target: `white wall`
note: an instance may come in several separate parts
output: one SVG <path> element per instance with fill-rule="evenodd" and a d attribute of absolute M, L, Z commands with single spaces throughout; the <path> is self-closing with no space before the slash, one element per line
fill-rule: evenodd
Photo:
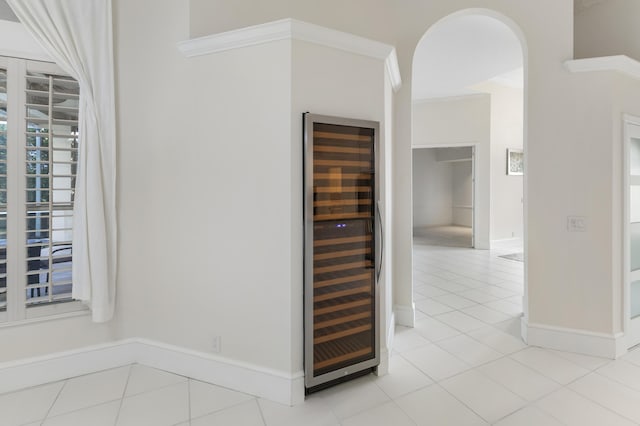
<path fill-rule="evenodd" d="M 506 175 L 506 152 L 508 148 L 523 149 L 523 90 L 490 82 L 474 85 L 473 89 L 486 94 L 414 103 L 414 144 L 429 144 L 458 143 L 465 140 L 483 141 L 477 147 L 478 156 L 477 201 L 479 210 L 488 205 L 488 212 L 480 210 L 480 217 L 489 217 L 489 237 L 491 241 L 513 238 L 523 238 L 523 176 Z M 456 209 L 455 214 L 459 223 L 471 224 L 471 218 L 463 218 L 472 212 L 468 209 Z M 485 184 L 486 170 L 488 170 L 489 184 Z M 414 206 L 416 192 L 414 187 Z M 479 231 L 483 230 L 481 221 Z"/>
<path fill-rule="evenodd" d="M 391 142 L 387 137 L 386 120 L 385 106 L 390 100 L 389 83 L 385 78 L 385 67 L 383 61 L 305 42 L 294 40 L 292 48 L 292 63 L 290 160 L 291 180 L 289 192 L 291 196 L 291 222 L 292 236 L 290 241 L 292 282 L 290 303 L 292 311 L 291 327 L 292 335 L 291 347 L 294 370 L 301 370 L 303 358 L 302 311 L 303 288 L 302 273 L 303 260 L 302 207 L 303 203 L 302 168 L 302 116 L 304 112 L 376 121 L 381 124 L 378 151 L 378 182 L 381 192 L 378 196 L 382 206 L 383 219 L 391 207 L 385 198 L 388 191 L 386 184 L 385 164 L 388 160 L 388 150 Z M 380 324 L 390 326 L 388 319 L 391 313 L 386 294 L 389 284 L 384 273 L 379 284 L 381 299 Z M 387 337 L 390 331 L 383 327 L 381 344 L 385 371 L 388 355 Z M 386 227 L 385 242 L 390 239 L 390 229 Z M 389 259 L 389 252 L 383 259 Z"/>
<path fill-rule="evenodd" d="M 40 60 L 41 61 L 52 62 L 50 55 L 44 51 L 38 43 L 31 35 L 23 25 L 18 22 L 14 22 L 6 20 L 0 20 L 0 55 L 26 59 Z"/>
<path fill-rule="evenodd" d="M 452 163 L 446 162 L 437 162 L 436 153 L 434 149 L 422 148 L 413 150 L 413 228 L 453 224 L 453 197 L 452 190 L 453 186 Z"/>
<path fill-rule="evenodd" d="M 179 53 L 176 43 L 189 38 L 186 2 L 133 2 L 119 1 L 115 21 L 117 62 L 120 157 L 119 201 L 121 238 L 118 317 L 122 337 L 143 337 L 209 353 L 214 336 L 221 336 L 221 356 L 289 374 L 293 367 L 292 333 L 301 335 L 299 321 L 294 321 L 292 310 L 298 306 L 291 289 L 300 285 L 300 230 L 293 230 L 300 225 L 298 198 L 292 198 L 292 163 L 301 159 L 292 152 L 291 103 L 291 42 L 283 41 L 189 59 Z"/>
<path fill-rule="evenodd" d="M 436 153 L 436 157 L 437 161 L 449 161 L 466 160 L 470 160 L 472 156 L 472 147 L 451 147 L 449 148 L 434 148 Z"/>
<path fill-rule="evenodd" d="M 471 161 L 451 162 L 452 170 L 452 224 L 462 226 L 472 227 L 473 223 L 473 189 L 472 174 L 473 170 Z"/>
<path fill-rule="evenodd" d="M 489 95 L 484 94 L 414 102 L 412 110 L 413 120 L 413 155 L 418 147 L 451 146 L 467 146 L 472 144 L 476 147 L 475 156 L 476 191 L 475 210 L 475 247 L 481 249 L 489 248 L 490 198 L 490 120 L 491 108 Z"/>
<path fill-rule="evenodd" d="M 523 149 L 523 90 L 490 82 L 474 85 L 474 89 L 487 93 L 491 96 L 490 141 L 491 160 L 490 187 L 491 198 L 490 205 L 490 237 L 492 241 L 513 238 L 523 238 L 523 176 L 506 174 L 506 165 L 507 149 Z"/>
<path fill-rule="evenodd" d="M 118 1 L 116 25 L 118 61 L 121 172 L 120 185 L 121 264 L 118 315 L 119 330 L 123 337 L 144 337 L 208 353 L 214 336 L 221 336 L 221 357 L 288 375 L 297 374 L 303 367 L 303 330 L 302 113 L 306 111 L 385 122 L 385 67 L 383 61 L 299 41 L 283 40 L 186 59 L 177 51 L 176 42 L 188 39 L 186 4 L 166 0 L 151 17 L 145 17 L 152 0 L 145 3 Z M 384 282 L 379 286 L 383 295 L 387 291 Z M 385 312 L 381 324 L 389 323 Z"/>
<path fill-rule="evenodd" d="M 640 3 L 636 0 L 607 0 L 596 4 L 584 10 L 578 10 L 575 19 L 574 28 L 575 42 L 574 53 L 576 58 L 583 58 L 616 55 L 624 54 L 640 61 L 640 27 L 637 20 L 640 16 Z"/>
<path fill-rule="evenodd" d="M 617 191 L 622 193 L 622 186 L 615 186 L 613 147 L 622 144 L 621 139 L 615 140 L 612 133 L 614 117 L 611 108 L 611 76 L 603 73 L 561 76 L 556 99 L 572 99 L 571 108 L 553 103 L 550 95 L 546 101 L 552 114 L 563 114 L 564 121 L 550 128 L 542 126 L 530 127 L 527 173 L 529 181 L 538 182 L 539 191 L 529 190 L 529 204 L 540 207 L 535 218 L 530 212 L 529 238 L 530 244 L 547 248 L 547 254 L 539 252 L 529 256 L 529 324 L 555 324 L 566 329 L 588 330 L 610 336 L 617 330 L 614 324 L 614 293 L 612 289 L 612 274 L 622 266 L 612 263 L 612 253 L 620 250 L 614 243 L 612 210 L 616 207 L 613 198 Z M 586 218 L 587 232 L 568 232 L 566 216 L 582 216 Z M 550 139 L 556 142 L 553 146 L 540 141 Z M 544 205 L 548 213 L 541 213 Z"/>
<path fill-rule="evenodd" d="M 604 333 L 609 336 L 613 333 L 611 276 L 620 267 L 607 260 L 610 256 L 593 256 L 604 248 L 610 250 L 614 241 L 610 208 L 614 190 L 612 165 L 613 159 L 611 113 L 599 103 L 604 98 L 597 81 L 582 85 L 578 81 L 591 78 L 568 74 L 562 63 L 573 56 L 573 2 L 552 0 L 500 0 L 479 3 L 472 0 L 460 0 L 412 3 L 401 7 L 391 0 L 384 0 L 371 7 L 369 2 L 360 0 L 347 3 L 335 1 L 312 4 L 286 0 L 278 0 L 265 5 L 253 0 L 231 2 L 203 0 L 191 0 L 192 33 L 203 35 L 218 27 L 234 28 L 288 16 L 347 31 L 396 45 L 404 84 L 396 98 L 394 157 L 394 296 L 396 304 L 407 306 L 412 304 L 411 285 L 411 143 L 412 139 L 411 62 L 416 45 L 428 29 L 439 20 L 459 11 L 480 6 L 493 9 L 474 11 L 502 17 L 523 39 L 525 55 L 527 175 L 525 181 L 525 194 L 528 242 L 527 287 L 529 293 L 525 315 L 525 323 Z M 589 216 L 589 231 L 580 235 L 566 232 L 566 216 L 581 214 Z M 578 151 L 577 163 L 567 167 L 566 158 L 575 157 Z M 482 153 L 478 151 L 478 165 L 484 164 Z M 577 110 L 582 117 L 577 121 Z"/>
<path fill-rule="evenodd" d="M 0 351 L 0 362 L 10 361 L 46 355 L 51 353 L 67 351 L 112 341 L 117 339 L 113 323 L 107 323 L 97 324 L 92 322 L 89 313 L 84 315 L 58 319 L 49 319 L 37 322 L 29 321 L 22 324 L 15 324 L 8 326 L 0 325 L 0 342 L 2 342 L 2 351 Z"/>
<path fill-rule="evenodd" d="M 403 307 L 412 305 L 411 230 L 411 171 L 412 141 L 411 60 L 418 41 L 433 24 L 452 13 L 482 5 L 508 17 L 526 41 L 525 79 L 527 166 L 526 188 L 528 224 L 528 297 L 526 322 L 610 336 L 618 330 L 620 243 L 616 207 L 619 196 L 620 110 L 638 112 L 637 83 L 608 75 L 570 75 L 561 64 L 573 56 L 572 2 L 552 0 L 496 0 L 480 4 L 474 0 L 419 2 L 399 6 L 395 0 L 381 0 L 373 8 L 368 0 L 309 2 L 291 0 L 257 1 L 190 0 L 190 11 L 186 1 L 114 1 L 114 13 L 119 131 L 119 178 L 120 264 L 117 320 L 118 336 L 144 336 L 206 351 L 213 334 L 222 335 L 223 355 L 283 371 L 294 369 L 296 331 L 289 331 L 296 314 L 291 307 L 296 271 L 292 226 L 291 176 L 291 102 L 288 46 L 286 41 L 194 60 L 183 59 L 174 44 L 193 35 L 205 35 L 289 16 L 396 45 L 404 84 L 395 97 L 393 161 L 393 261 L 394 303 Z M 65 327 L 64 345 L 71 347 L 92 339 L 108 339 L 108 329 L 85 324 L 76 327 L 77 339 L 68 340 L 69 328 Z M 586 215 L 588 232 L 567 233 L 566 216 Z M 51 347 L 34 348 L 25 343 L 20 352 L 36 353 Z M 612 115 L 612 87 L 620 98 Z M 478 164 L 485 164 L 483 159 L 479 148 Z M 252 170 L 256 179 L 242 172 Z M 246 294 L 257 295 L 247 302 Z"/>

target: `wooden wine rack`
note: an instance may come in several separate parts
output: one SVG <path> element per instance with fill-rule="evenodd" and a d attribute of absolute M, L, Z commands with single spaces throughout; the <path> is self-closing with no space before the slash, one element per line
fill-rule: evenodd
<path fill-rule="evenodd" d="M 313 296 L 313 375 L 318 376 L 350 365 L 375 356 L 375 329 L 374 224 L 375 193 L 374 130 L 361 127 L 314 123 L 312 135 L 313 169 Z"/>

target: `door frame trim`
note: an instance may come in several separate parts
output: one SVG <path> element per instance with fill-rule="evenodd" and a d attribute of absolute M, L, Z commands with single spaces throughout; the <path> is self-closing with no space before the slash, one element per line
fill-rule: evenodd
<path fill-rule="evenodd" d="M 436 144 L 412 146 L 412 164 L 413 162 L 413 153 L 415 150 L 441 148 L 461 148 L 470 147 L 472 151 L 471 161 L 472 165 L 472 242 L 471 248 L 475 249 L 477 240 L 477 224 L 478 222 L 477 217 L 478 213 L 477 204 L 477 187 L 476 183 L 477 177 L 476 175 L 477 171 L 476 162 L 479 143 L 477 142 L 462 142 L 460 143 L 454 143 Z M 413 207 L 413 198 L 412 196 L 411 207 L 411 215 L 412 219 L 411 223 L 412 231 L 414 226 Z M 412 177 L 412 189 L 413 187 L 413 175 Z M 413 246 L 413 235 L 412 237 L 412 248 Z"/>
<path fill-rule="evenodd" d="M 622 204 L 622 280 L 622 285 L 623 305 L 621 311 L 623 316 L 622 325 L 627 349 L 640 343 L 640 333 L 634 336 L 631 332 L 631 321 L 630 314 L 631 297 L 630 244 L 630 199 L 630 149 L 629 142 L 632 137 L 631 126 L 637 126 L 640 131 L 640 117 L 627 114 L 623 114 L 623 144 L 622 151 L 623 155 L 622 168 L 623 195 Z"/>

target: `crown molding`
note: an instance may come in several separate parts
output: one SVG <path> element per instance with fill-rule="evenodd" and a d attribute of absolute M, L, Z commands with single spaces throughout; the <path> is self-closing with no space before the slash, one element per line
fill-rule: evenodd
<path fill-rule="evenodd" d="M 402 84 L 396 51 L 394 47 L 390 45 L 351 34 L 293 19 L 280 20 L 179 42 L 178 49 L 187 57 L 193 57 L 211 54 L 282 40 L 289 40 L 293 39 L 312 43 L 384 61 L 394 91 L 398 91 Z"/>
<path fill-rule="evenodd" d="M 599 57 L 581 59 L 565 61 L 565 65 L 568 70 L 573 73 L 585 72 L 608 71 L 616 71 L 636 79 L 640 79 L 640 62 L 625 55 L 617 55 L 613 56 Z"/>

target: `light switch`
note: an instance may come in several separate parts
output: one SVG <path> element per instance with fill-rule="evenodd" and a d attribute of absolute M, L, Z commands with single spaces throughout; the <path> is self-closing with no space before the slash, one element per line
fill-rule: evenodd
<path fill-rule="evenodd" d="M 587 222 L 586 217 L 580 216 L 567 216 L 567 230 L 570 232 L 586 232 L 587 228 Z"/>

